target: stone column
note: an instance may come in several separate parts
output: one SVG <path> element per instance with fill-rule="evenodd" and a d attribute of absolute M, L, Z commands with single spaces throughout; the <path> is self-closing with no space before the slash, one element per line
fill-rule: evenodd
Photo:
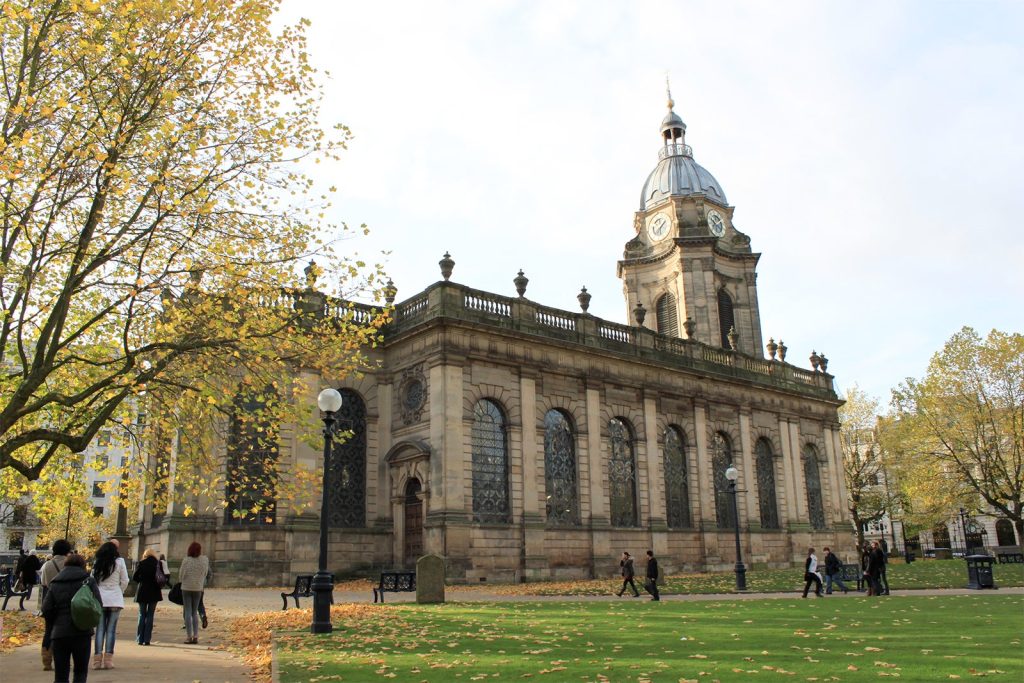
<path fill-rule="evenodd" d="M 544 548 L 545 528 L 545 519 L 540 507 L 540 500 L 544 496 L 545 486 L 542 471 L 543 454 L 538 447 L 538 435 L 536 389 L 535 378 L 521 377 L 520 382 L 522 433 L 523 511 L 524 575 L 528 578 L 542 578 L 541 571 L 547 564 Z"/>
<path fill-rule="evenodd" d="M 601 443 L 602 426 L 601 421 L 601 391 L 595 388 L 586 388 L 586 413 L 589 460 L 590 496 L 591 513 L 590 518 L 592 545 L 592 567 L 604 566 L 610 558 L 611 551 L 609 533 L 610 520 L 608 506 L 608 497 L 604 485 L 605 459 L 602 452 Z"/>
<path fill-rule="evenodd" d="M 645 396 L 643 401 L 644 415 L 644 425 L 646 436 L 646 463 L 648 488 L 649 522 L 652 549 L 656 556 L 666 555 L 668 551 L 663 455 L 658 447 L 659 437 L 657 422 L 657 399 L 652 396 Z"/>
<path fill-rule="evenodd" d="M 837 429 L 834 425 L 825 428 L 824 437 L 831 476 L 830 479 L 831 483 L 830 494 L 834 509 L 833 524 L 841 524 L 848 519 L 846 502 L 848 499 L 846 494 L 845 479 L 843 467 L 843 457 Z"/>
<path fill-rule="evenodd" d="M 438 365 L 429 368 L 430 424 L 430 441 L 434 448 L 430 463 L 430 491 L 424 517 L 424 551 L 444 554 L 448 558 L 468 558 L 458 566 L 452 565 L 450 569 L 453 576 L 462 576 L 469 565 L 469 526 L 470 517 L 466 490 L 470 468 L 466 442 L 463 410 L 464 386 L 462 366 Z"/>
<path fill-rule="evenodd" d="M 393 419 L 393 383 L 383 382 L 377 385 L 378 417 L 376 428 L 377 448 L 373 451 L 369 449 L 367 455 L 375 459 L 376 480 L 375 495 L 372 500 L 372 511 L 375 517 L 375 525 L 379 527 L 393 528 L 388 518 L 393 515 L 391 507 L 392 485 L 390 479 L 390 469 L 385 457 L 393 445 L 393 441 L 391 428 Z M 371 510 L 367 509 L 368 519 Z M 371 463 L 367 462 L 368 471 Z"/>
<path fill-rule="evenodd" d="M 792 441 L 789 422 L 786 417 L 779 416 L 779 432 L 782 451 L 782 461 L 783 475 L 780 483 L 783 489 L 781 499 L 784 515 L 784 522 L 788 527 L 799 520 L 796 483 L 794 469 L 794 462 L 792 450 Z"/>
<path fill-rule="evenodd" d="M 745 498 L 744 505 L 740 506 L 741 515 L 745 511 L 746 519 L 741 519 L 741 528 L 745 522 L 749 525 L 756 521 L 759 525 L 760 515 L 757 503 L 758 499 L 757 480 L 755 472 L 754 453 L 752 442 L 752 417 L 749 409 L 743 408 L 739 415 L 742 467 L 741 466 L 742 477 L 736 484 L 747 493 L 740 494 Z"/>
<path fill-rule="evenodd" d="M 796 505 L 796 510 L 792 519 L 796 522 L 809 526 L 810 522 L 807 502 L 805 481 L 800 443 L 799 421 L 790 421 L 789 428 L 792 472 Z"/>
<path fill-rule="evenodd" d="M 707 410 L 705 405 L 695 403 L 694 408 L 695 439 L 697 455 L 697 468 L 695 479 L 699 495 L 698 504 L 698 521 L 694 522 L 704 529 L 717 529 L 717 521 L 715 511 L 714 486 L 714 479 L 708 441 L 707 428 Z"/>

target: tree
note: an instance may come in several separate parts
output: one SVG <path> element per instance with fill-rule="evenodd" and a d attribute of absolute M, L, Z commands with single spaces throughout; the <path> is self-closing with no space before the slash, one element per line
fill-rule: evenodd
<path fill-rule="evenodd" d="M 918 470 L 943 497 L 954 496 L 944 518 L 954 515 L 956 497 L 962 500 L 965 490 L 1014 523 L 1019 538 L 1024 538 L 1024 365 L 1024 335 L 992 330 L 984 340 L 971 327 L 964 327 L 947 342 L 942 350 L 932 357 L 925 376 L 919 380 L 910 377 L 893 392 L 892 404 L 896 418 L 892 438 L 906 456 L 919 461 Z"/>
<path fill-rule="evenodd" d="M 840 425 L 840 441 L 842 453 L 844 478 L 849 498 L 847 502 L 857 537 L 857 548 L 864 547 L 864 525 L 881 519 L 892 506 L 885 480 L 887 475 L 884 465 L 883 450 L 877 442 L 878 402 L 854 385 L 847 393 L 845 402 L 839 409 Z"/>
<path fill-rule="evenodd" d="M 178 486 L 217 486 L 209 452 L 211 429 L 226 422 L 237 393 L 272 386 L 285 397 L 305 395 L 295 367 L 340 379 L 363 364 L 362 350 L 375 342 L 385 314 L 313 292 L 320 271 L 331 273 L 339 297 L 377 289 L 381 274 L 358 261 L 338 256 L 333 247 L 344 228 L 321 224 L 326 200 L 302 171 L 311 162 L 337 156 L 350 134 L 343 126 L 326 133 L 318 124 L 320 91 L 304 51 L 303 25 L 271 31 L 274 0 L 13 0 L 2 4 L 0 70 L 4 98 L 0 145 L 0 472 L 12 468 L 25 481 L 37 480 L 59 453 L 81 453 L 104 425 L 118 424 L 135 439 L 152 439 L 143 429 L 189 427 L 177 451 Z M 306 289 L 286 288 L 312 254 L 321 265 L 309 264 Z M 297 401 L 276 401 L 273 410 L 288 411 Z"/>

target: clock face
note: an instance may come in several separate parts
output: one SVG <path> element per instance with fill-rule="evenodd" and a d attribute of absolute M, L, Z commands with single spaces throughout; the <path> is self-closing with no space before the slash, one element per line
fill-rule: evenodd
<path fill-rule="evenodd" d="M 710 232 L 717 237 L 722 237 L 725 232 L 725 223 L 723 218 L 717 211 L 713 210 L 708 213 L 708 224 Z"/>
<path fill-rule="evenodd" d="M 668 235 L 671 224 L 669 217 L 662 213 L 657 213 L 649 220 L 647 228 L 650 238 L 654 241 L 659 241 L 663 239 Z"/>

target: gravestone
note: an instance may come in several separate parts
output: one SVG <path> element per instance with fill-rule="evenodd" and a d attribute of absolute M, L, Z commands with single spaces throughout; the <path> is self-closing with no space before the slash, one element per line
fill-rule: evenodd
<path fill-rule="evenodd" d="M 444 561 L 437 555 L 427 555 L 420 558 L 416 564 L 416 597 L 417 603 L 424 604 L 445 603 L 445 570 Z"/>

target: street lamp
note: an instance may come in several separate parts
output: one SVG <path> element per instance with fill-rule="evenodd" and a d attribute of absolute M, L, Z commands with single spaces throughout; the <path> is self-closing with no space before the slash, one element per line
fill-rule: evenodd
<path fill-rule="evenodd" d="M 745 571 L 745 567 L 742 561 L 740 538 L 740 526 L 737 497 L 737 487 L 738 471 L 734 466 L 730 465 L 725 472 L 725 476 L 729 483 L 729 491 L 732 495 L 735 525 L 735 538 L 736 560 L 735 567 L 736 583 L 735 590 L 738 592 L 746 591 Z"/>
<path fill-rule="evenodd" d="M 312 580 L 311 587 L 313 594 L 313 618 L 311 626 L 311 633 L 329 633 L 333 631 L 330 615 L 334 582 L 333 574 L 327 572 L 329 498 L 328 491 L 332 442 L 335 425 L 335 413 L 342 407 L 342 395 L 331 387 L 320 392 L 317 399 L 318 408 L 324 413 L 324 445 L 322 499 L 321 507 L 318 570 Z"/>

